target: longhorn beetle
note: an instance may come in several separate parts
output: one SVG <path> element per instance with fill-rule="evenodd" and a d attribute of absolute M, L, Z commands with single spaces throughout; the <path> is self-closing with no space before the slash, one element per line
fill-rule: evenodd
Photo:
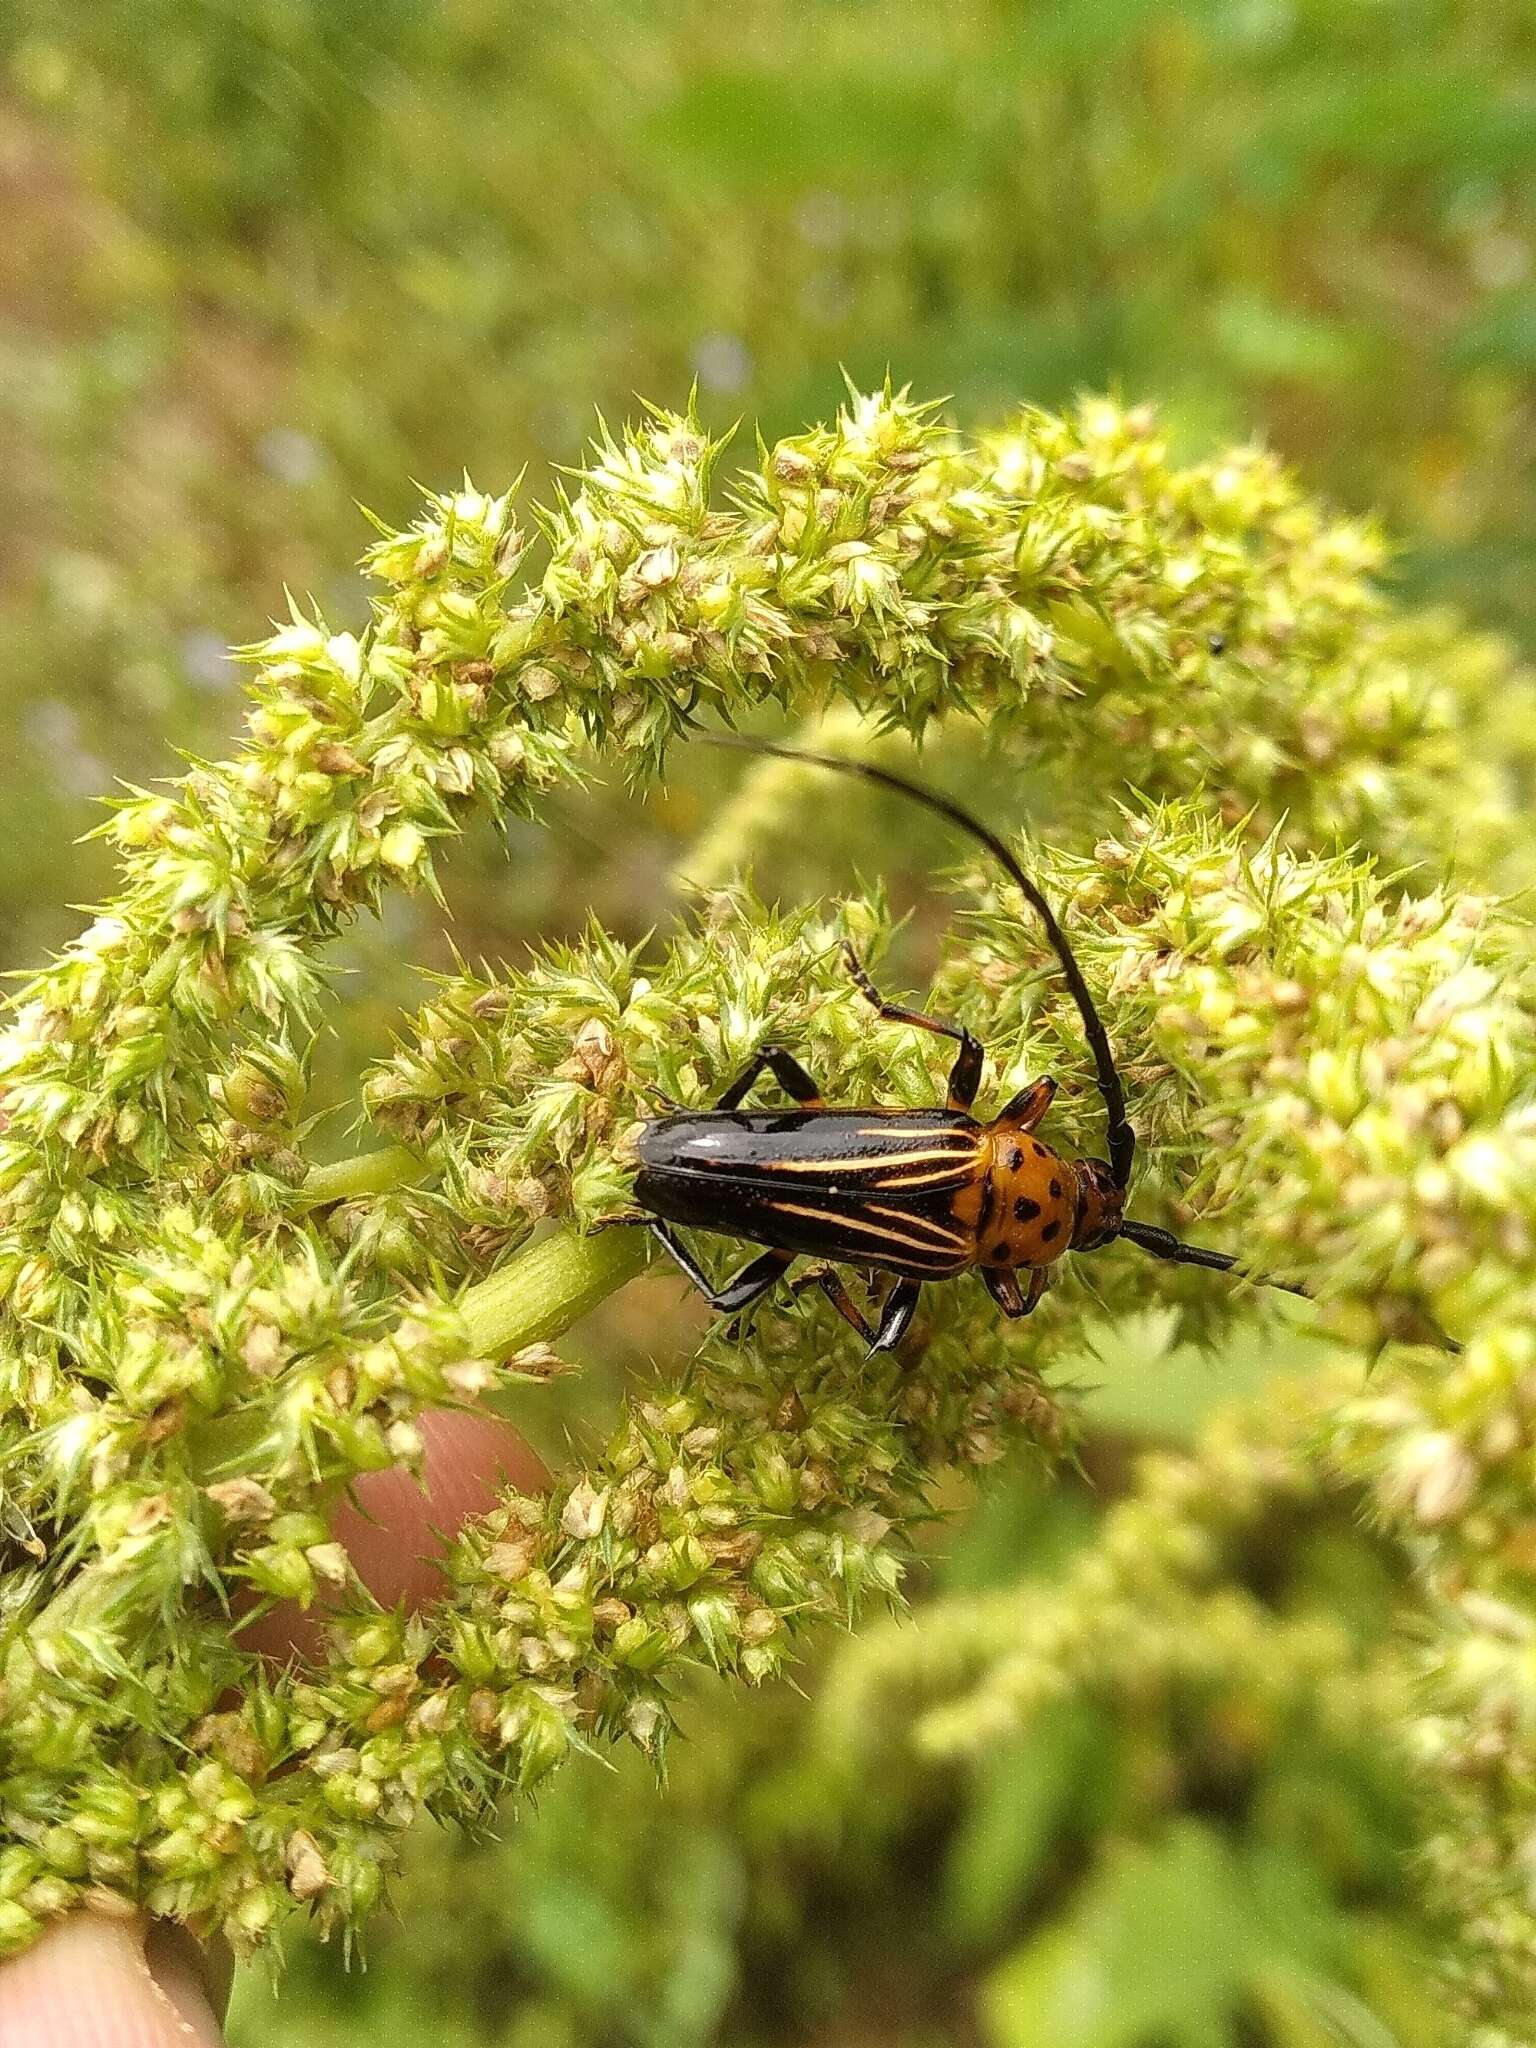
<path fill-rule="evenodd" d="M 737 736 L 701 735 L 709 744 L 737 747 L 826 768 L 900 793 L 949 821 L 982 845 L 1036 911 L 1082 1020 L 1106 1114 L 1106 1158 L 1066 1159 L 1035 1135 L 1057 1089 L 1049 1076 L 1030 1082 L 985 1123 L 971 1115 L 982 1074 L 984 1047 L 967 1029 L 885 1001 L 845 941 L 848 973 L 879 1016 L 951 1039 L 957 1044 L 943 1108 L 828 1107 L 814 1078 L 783 1045 L 764 1043 L 709 1109 L 681 1107 L 640 1127 L 635 1198 L 643 1222 L 715 1310 L 740 1315 L 802 1255 L 893 1275 L 873 1328 L 829 1263 L 819 1263 L 793 1285 L 818 1285 L 875 1352 L 896 1347 L 912 1320 L 923 1284 L 976 1269 L 1005 1316 L 1025 1316 L 1038 1304 L 1057 1259 L 1125 1239 L 1159 1259 L 1224 1271 L 1241 1271 L 1236 1260 L 1124 1215 L 1136 1142 L 1111 1044 L 1074 954 L 1049 902 L 1001 839 L 952 799 L 875 765 Z M 718 1290 L 675 1232 L 678 1223 L 767 1247 Z M 740 1105 L 766 1070 L 798 1107 L 745 1111 Z M 1301 1295 L 1306 1290 L 1284 1281 L 1266 1282 Z"/>

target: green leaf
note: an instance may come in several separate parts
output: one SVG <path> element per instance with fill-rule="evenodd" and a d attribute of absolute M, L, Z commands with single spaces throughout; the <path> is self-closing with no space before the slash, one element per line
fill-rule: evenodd
<path fill-rule="evenodd" d="M 987 2038 L 999 2048 L 1139 2048 L 1142 2043 L 1195 2048 L 1228 2038 L 1228 2028 L 1261 1985 L 1268 1988 L 1278 2008 L 1352 2014 L 1360 2048 L 1381 2048 L 1398 2037 L 1377 2023 L 1356 1995 L 1328 1978 L 1339 1927 L 1318 1880 L 1294 1860 L 1267 1853 L 1245 1856 L 1213 1829 L 1183 1820 L 1156 1842 L 1123 1849 L 1089 1886 L 1069 1916 L 1000 1966 L 983 1991 L 982 2009 Z M 1311 1987 L 1304 2001 L 1297 1987 L 1304 1979 Z M 1299 2048 L 1306 2035 L 1292 2031 Z"/>
<path fill-rule="evenodd" d="M 1158 1844 L 1123 1850 L 1088 1891 L 1071 1917 L 1005 1963 L 986 1984 L 982 2004 L 987 2038 L 1001 2048 L 1120 2048 L 1150 2040 L 1190 2043 L 1207 2038 L 1239 1994 L 1253 1960 L 1253 1924 L 1234 1857 L 1220 1837 L 1196 1823 L 1181 1823 Z"/>
<path fill-rule="evenodd" d="M 1100 1718 L 1087 1706 L 1074 1703 L 1051 1707 L 1032 1721 L 1025 1735 L 985 1753 L 975 1776 L 973 1795 L 952 1846 L 945 1876 L 946 1907 L 953 1936 L 964 1945 L 978 1947 L 996 1938 L 1027 1895 L 1081 1801 L 1080 1789 L 1088 1780 L 1097 1780 L 1109 1763 L 1106 1731 Z"/>

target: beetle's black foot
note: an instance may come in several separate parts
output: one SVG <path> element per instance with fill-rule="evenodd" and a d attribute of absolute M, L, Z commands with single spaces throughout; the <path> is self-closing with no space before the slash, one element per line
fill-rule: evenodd
<path fill-rule="evenodd" d="M 737 1317 L 771 1287 L 793 1261 L 795 1253 L 776 1249 L 765 1251 L 742 1268 L 721 1287 L 716 1288 L 688 1249 L 665 1221 L 652 1214 L 643 1218 L 656 1240 L 714 1310 Z"/>

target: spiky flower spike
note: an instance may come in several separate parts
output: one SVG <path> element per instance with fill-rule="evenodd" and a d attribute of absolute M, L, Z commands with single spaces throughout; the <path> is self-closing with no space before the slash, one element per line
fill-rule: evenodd
<path fill-rule="evenodd" d="M 698 720 L 846 704 L 911 735 L 953 712 L 983 717 L 995 749 L 1049 758 L 1063 796 L 1035 869 L 1062 912 L 1134 1093 L 1146 1208 L 1312 1285 L 1328 1328 L 1379 1368 L 1319 1418 L 1320 1452 L 1415 1540 L 1431 1690 L 1389 1703 L 1428 1786 L 1473 1747 L 1496 1770 L 1501 1819 L 1447 1961 L 1515 1942 L 1532 1773 L 1523 1644 L 1536 1626 L 1527 1507 L 1536 1433 L 1536 1134 L 1523 1090 L 1533 1045 L 1525 931 L 1427 870 L 1409 895 L 1360 857 L 1317 852 L 1337 832 L 1397 863 L 1457 850 L 1473 876 L 1517 880 L 1513 801 L 1488 733 L 1536 731 L 1527 688 L 1494 646 L 1380 597 L 1370 533 L 1323 516 L 1261 452 L 1175 469 L 1149 415 L 1098 402 L 970 442 L 889 388 L 772 451 L 717 504 L 708 489 L 719 453 L 692 419 L 660 414 L 602 445 L 542 522 L 548 556 L 532 584 L 510 498 L 461 489 L 368 552 L 383 593 L 359 638 L 299 613 L 250 651 L 252 711 L 241 751 L 116 807 L 120 893 L 18 1000 L 0 1054 L 0 1395 L 0 1945 L 90 1897 L 139 1903 L 252 1947 L 297 1908 L 349 1929 L 367 1918 L 413 1815 L 475 1817 L 576 1750 L 619 1736 L 660 1751 L 677 1674 L 699 1662 L 755 1682 L 781 1669 L 808 1625 L 896 1593 L 902 1540 L 944 1468 L 986 1461 L 1013 1429 L 1054 1450 L 1072 1424 L 1037 1376 L 1082 1308 L 1069 1287 L 1021 1334 L 958 1287 L 910 1360 L 870 1366 L 823 1310 L 798 1304 L 632 1397 L 601 1456 L 540 1499 L 512 1497 L 456 1541 L 441 1605 L 409 1619 L 372 1604 L 331 1521 L 355 1476 L 420 1456 L 419 1414 L 548 1369 L 548 1339 L 640 1268 L 639 1233 L 581 1234 L 628 1199 L 630 1131 L 659 1089 L 692 1100 L 723 1080 L 771 1027 L 845 1098 L 933 1100 L 930 1047 L 870 1018 L 835 964 L 841 937 L 877 957 L 890 923 L 879 900 L 784 912 L 733 886 L 644 964 L 601 930 L 502 979 L 443 981 L 365 1092 L 386 1150 L 319 1170 L 303 1154 L 306 1065 L 329 939 L 392 886 L 434 890 L 437 862 L 467 818 L 530 808 L 591 749 L 645 781 Z M 982 886 L 982 914 L 950 942 L 936 997 L 988 1041 L 1001 1089 L 1047 1067 L 1068 1079 L 1059 1121 L 1080 1142 L 1093 1130 L 1081 1035 L 1017 906 Z M 1110 1249 L 1094 1270 L 1111 1314 L 1162 1298 L 1210 1340 L 1260 1299 Z M 241 1643 L 232 1598 L 329 1600 L 326 1653 L 312 1669 L 271 1671 Z M 1130 768 L 1146 800 L 1112 813 Z"/>

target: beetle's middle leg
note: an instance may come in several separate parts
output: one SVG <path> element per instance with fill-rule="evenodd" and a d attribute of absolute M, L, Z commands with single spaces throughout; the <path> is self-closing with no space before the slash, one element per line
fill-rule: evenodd
<path fill-rule="evenodd" d="M 652 1215 L 645 1219 L 652 1233 L 687 1278 L 715 1310 L 724 1313 L 738 1313 L 748 1307 L 769 1289 L 793 1261 L 796 1254 L 778 1249 L 768 1250 L 750 1261 L 719 1289 L 715 1287 L 692 1254 L 664 1221 Z"/>
<path fill-rule="evenodd" d="M 841 1277 L 833 1267 L 822 1265 L 807 1271 L 790 1283 L 792 1292 L 798 1293 L 809 1287 L 820 1287 L 839 1315 L 872 1347 L 877 1333 L 849 1293 Z"/>
<path fill-rule="evenodd" d="M 984 1057 L 984 1047 L 967 1029 L 887 1001 L 868 975 L 850 941 L 843 940 L 842 951 L 845 965 L 861 992 L 884 1019 L 903 1023 L 957 1041 L 958 1049 L 948 1080 L 946 1105 L 950 1110 L 967 1111 L 972 1107 L 981 1082 Z"/>
<path fill-rule="evenodd" d="M 882 1309 L 879 1327 L 871 1347 L 872 1352 L 895 1350 L 906 1334 L 917 1308 L 922 1284 L 914 1278 L 897 1279 L 886 1298 Z"/>
<path fill-rule="evenodd" d="M 898 1279 L 887 1294 L 880 1310 L 878 1327 L 872 1325 L 851 1297 L 839 1273 L 831 1266 L 820 1266 L 806 1272 L 790 1283 L 791 1290 L 797 1293 L 812 1285 L 820 1287 L 839 1314 L 864 1340 L 872 1353 L 896 1348 L 906 1333 L 918 1304 L 922 1283 L 910 1278 Z"/>

